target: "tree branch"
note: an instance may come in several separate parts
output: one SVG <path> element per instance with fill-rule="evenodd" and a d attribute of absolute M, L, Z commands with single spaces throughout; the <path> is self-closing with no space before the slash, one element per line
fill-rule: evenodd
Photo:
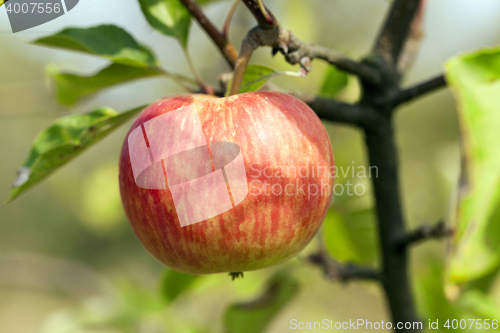
<path fill-rule="evenodd" d="M 298 38 L 289 30 L 284 30 L 280 35 L 280 39 L 277 44 L 280 50 L 285 56 L 286 60 L 291 64 L 302 64 L 305 60 L 320 59 L 325 61 L 332 65 L 336 66 L 340 70 L 355 75 L 373 84 L 380 82 L 380 77 L 377 71 L 372 67 L 364 63 L 355 61 L 336 51 L 320 45 L 308 43 L 305 43 Z M 310 72 L 311 68 L 304 68 Z"/>
<path fill-rule="evenodd" d="M 358 266 L 352 263 L 348 263 L 345 265 L 341 265 L 329 256 L 321 252 L 310 256 L 307 259 L 312 263 L 322 268 L 325 275 L 332 280 L 339 280 L 343 282 L 358 279 L 365 280 L 382 281 L 382 276 L 378 271 L 372 268 Z"/>
<path fill-rule="evenodd" d="M 372 178 L 375 196 L 379 238 L 381 247 L 382 263 L 382 275 L 384 279 L 384 287 L 389 307 L 391 311 L 393 322 L 419 322 L 413 301 L 412 293 L 408 276 L 408 262 L 406 248 L 401 250 L 397 248 L 398 240 L 397 235 L 406 234 L 400 200 L 397 151 L 394 140 L 391 116 L 385 118 L 385 123 L 374 131 L 370 129 L 365 130 L 365 140 L 368 150 L 370 165 L 378 167 L 378 175 Z M 400 332 L 418 332 L 418 330 L 396 330 Z"/>
<path fill-rule="evenodd" d="M 428 1 L 426 0 L 421 0 L 419 6 L 412 23 L 411 23 L 407 38 L 405 42 L 400 56 L 398 62 L 397 66 L 399 73 L 405 73 L 412 65 L 417 55 L 420 48 L 421 41 L 424 35 L 424 31 L 423 27 L 424 23 L 424 16 Z"/>
<path fill-rule="evenodd" d="M 272 13 L 265 7 L 262 0 L 242 0 L 243 2 L 258 22 L 259 27 L 264 30 L 271 29 L 279 24 L 276 19 Z"/>
<path fill-rule="evenodd" d="M 320 118 L 335 122 L 348 124 L 363 128 L 372 126 L 377 123 L 379 118 L 377 114 L 359 104 L 351 104 L 331 99 L 324 98 L 309 94 L 293 92 L 292 95 L 300 99 L 310 106 Z"/>
<path fill-rule="evenodd" d="M 403 103 L 408 102 L 425 94 L 429 93 L 446 86 L 447 83 L 443 74 L 442 74 L 434 78 L 411 87 L 401 90 L 396 100 L 396 106 Z"/>
<path fill-rule="evenodd" d="M 408 36 L 411 24 L 415 16 L 421 0 L 394 0 L 393 4 L 388 15 L 384 25 L 378 37 L 373 49 L 373 53 L 381 57 L 386 63 L 395 67 L 398 62 L 399 58 Z"/>
<path fill-rule="evenodd" d="M 453 235 L 454 231 L 453 229 L 447 227 L 443 220 L 437 224 L 432 226 L 430 225 L 426 225 L 422 226 L 415 230 L 407 234 L 399 240 L 399 244 L 398 245 L 400 249 L 407 247 L 407 246 L 424 240 L 447 237 Z"/>
<path fill-rule="evenodd" d="M 234 47 L 227 39 L 210 21 L 205 15 L 202 11 L 200 7 L 195 0 L 180 0 L 187 9 L 214 42 L 219 49 L 230 66 L 234 68 L 238 55 L 238 54 Z"/>

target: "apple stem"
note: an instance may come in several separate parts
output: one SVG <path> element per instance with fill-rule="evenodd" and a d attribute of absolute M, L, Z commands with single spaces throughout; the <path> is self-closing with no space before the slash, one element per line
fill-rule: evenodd
<path fill-rule="evenodd" d="M 255 49 L 249 41 L 249 34 L 243 40 L 240 52 L 236 63 L 233 77 L 229 94 L 230 96 L 233 95 L 238 94 L 241 88 L 242 83 L 244 75 L 246 68 Z"/>

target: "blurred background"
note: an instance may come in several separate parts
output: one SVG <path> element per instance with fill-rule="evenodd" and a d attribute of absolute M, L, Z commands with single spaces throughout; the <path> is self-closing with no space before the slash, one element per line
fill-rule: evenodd
<path fill-rule="evenodd" d="M 368 282 L 343 283 L 327 281 L 319 270 L 303 260 L 318 245 L 315 241 L 297 258 L 277 267 L 246 273 L 244 278 L 232 282 L 225 273 L 198 278 L 187 292 L 168 304 L 161 296 L 161 283 L 165 270 L 138 242 L 127 222 L 120 201 L 117 178 L 117 164 L 120 148 L 130 124 L 121 128 L 45 181 L 8 205 L 0 205 L 0 333 L 63 332 L 223 332 L 223 314 L 230 303 L 255 299 L 265 288 L 266 279 L 278 269 L 289 266 L 300 285 L 300 292 L 273 320 L 265 332 L 289 332 L 290 320 L 307 321 L 363 319 L 378 321 L 389 319 L 379 285 Z M 148 25 L 136 0 L 81 0 L 76 9 L 53 21 L 17 34 L 11 32 L 4 6 L 0 10 L 0 192 L 6 200 L 17 169 L 24 162 L 35 136 L 58 117 L 88 111 L 100 106 L 126 110 L 183 90 L 166 78 L 154 78 L 120 85 L 68 109 L 57 104 L 47 70 L 49 65 L 82 75 L 97 72 L 107 61 L 89 56 L 31 45 L 30 41 L 70 26 L 85 27 L 106 23 L 118 24 L 154 50 L 165 68 L 189 75 L 189 68 L 176 41 L 159 34 Z M 401 170 L 403 201 L 407 222 L 412 227 L 448 218 L 460 170 L 459 137 L 455 103 L 449 90 L 443 90 L 401 107 L 396 123 Z M 284 25 L 305 41 L 323 44 L 357 59 L 368 53 L 390 3 L 384 0 L 266 0 L 266 4 Z M 403 83 L 409 85 L 441 73 L 447 59 L 462 52 L 500 43 L 500 3 L 496 0 L 430 0 L 425 17 L 425 34 L 418 57 Z M 327 248 L 341 258 L 375 264 L 377 256 L 369 181 L 360 179 L 367 187 L 367 194 L 357 198 L 336 197 L 325 225 L 325 233 L 342 223 L 352 239 L 352 248 L 340 250 L 332 240 Z M 451 318 L 455 309 L 447 305 L 439 278 L 446 252 L 446 242 L 431 241 L 412 250 L 412 274 L 419 311 L 424 318 Z M 218 51 L 197 24 L 192 22 L 189 49 L 195 64 L 206 81 L 216 86 L 218 74 L 229 70 Z M 327 122 L 337 166 L 367 165 L 361 131 Z M 272 82 L 286 90 L 318 92 L 328 67 L 316 60 L 313 71 L 307 78 L 277 77 Z M 244 6 L 239 6 L 230 28 L 230 39 L 238 48 L 244 33 L 256 23 Z M 257 50 L 252 62 L 283 70 L 299 70 L 285 63 L 280 55 L 272 59 L 268 48 Z M 213 22 L 222 22 L 233 1 L 216 1 L 203 8 Z M 353 102 L 360 94 L 356 81 L 350 77 L 348 86 L 338 97 Z M 492 290 L 492 300 L 500 305 L 500 285 Z M 340 177 L 335 181 L 342 183 L 349 179 Z"/>

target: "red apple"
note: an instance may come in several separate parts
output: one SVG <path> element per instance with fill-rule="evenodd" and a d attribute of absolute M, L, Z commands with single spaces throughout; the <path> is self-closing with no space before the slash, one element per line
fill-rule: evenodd
<path fill-rule="evenodd" d="M 146 249 L 163 264 L 178 271 L 195 274 L 205 274 L 223 272 L 240 272 L 258 269 L 285 261 L 298 253 L 308 244 L 319 228 L 329 207 L 333 185 L 333 155 L 328 135 L 319 118 L 305 103 L 290 95 L 274 92 L 253 92 L 221 98 L 205 95 L 175 95 L 156 102 L 144 109 L 132 126 L 123 145 L 119 165 L 119 179 L 122 202 L 133 230 Z"/>

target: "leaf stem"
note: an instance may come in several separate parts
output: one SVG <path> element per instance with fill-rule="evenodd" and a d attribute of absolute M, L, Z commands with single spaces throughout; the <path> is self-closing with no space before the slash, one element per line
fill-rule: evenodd
<path fill-rule="evenodd" d="M 238 5 L 240 2 L 240 0 L 234 0 L 233 4 L 232 4 L 228 13 L 225 20 L 222 30 L 222 35 L 226 38 L 228 38 L 228 35 L 230 23 L 238 6 Z"/>
<path fill-rule="evenodd" d="M 214 94 L 213 88 L 209 85 L 205 83 L 203 79 L 199 73 L 187 49 L 183 48 L 183 50 L 186 60 L 191 71 L 196 81 L 196 82 L 200 87 L 204 91 L 209 94 Z"/>

